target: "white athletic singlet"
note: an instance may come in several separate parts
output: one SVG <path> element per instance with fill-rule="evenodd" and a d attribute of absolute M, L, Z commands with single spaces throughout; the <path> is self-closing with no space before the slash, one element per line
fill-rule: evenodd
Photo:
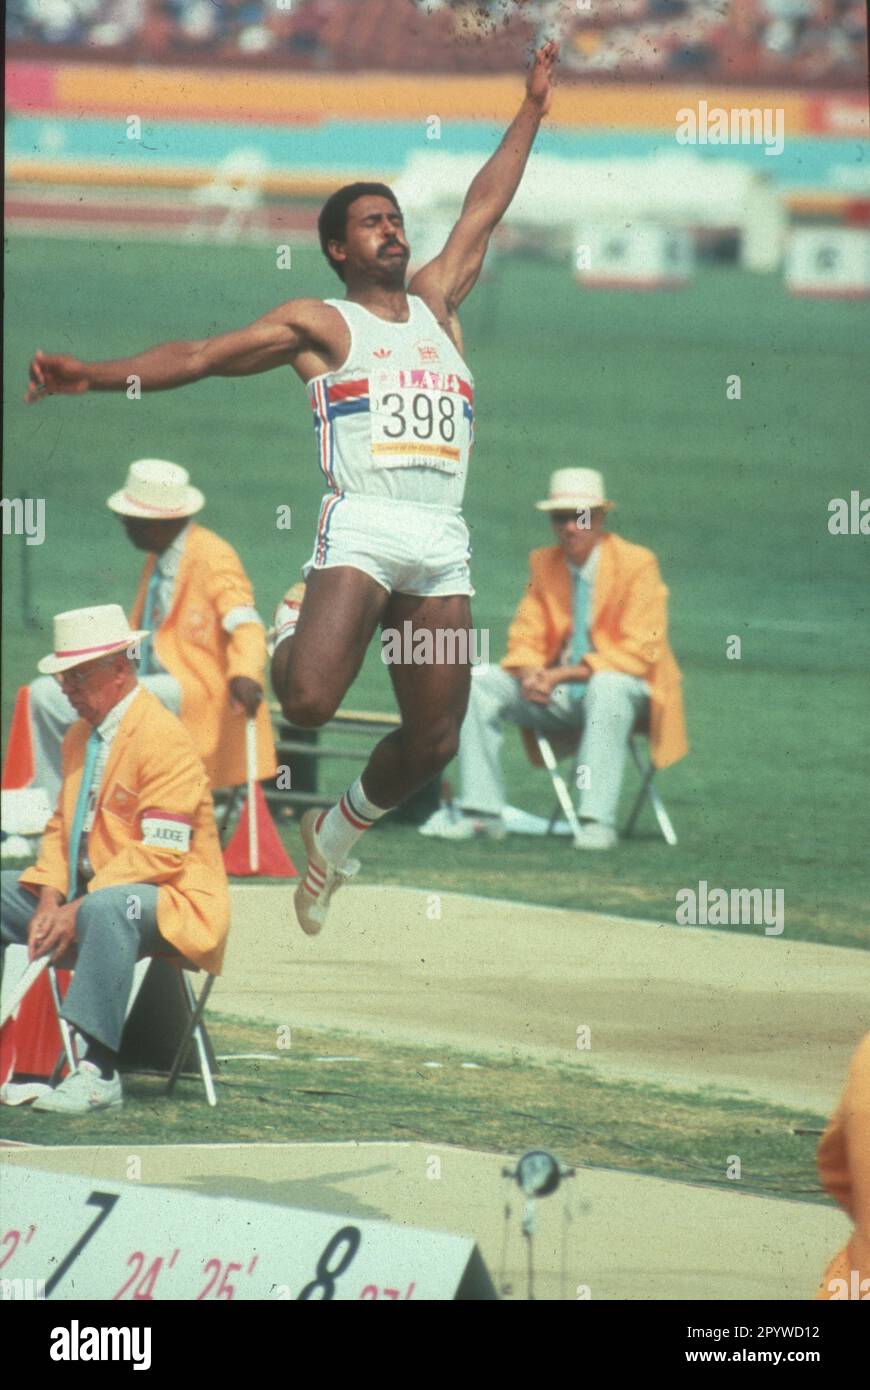
<path fill-rule="evenodd" d="M 319 463 L 330 490 L 453 509 L 461 508 L 473 435 L 473 380 L 460 353 L 420 297 L 408 294 L 409 322 L 396 323 L 383 320 L 358 304 L 331 299 L 324 301 L 341 312 L 351 335 L 350 351 L 342 368 L 312 379 L 307 385 L 314 413 Z"/>

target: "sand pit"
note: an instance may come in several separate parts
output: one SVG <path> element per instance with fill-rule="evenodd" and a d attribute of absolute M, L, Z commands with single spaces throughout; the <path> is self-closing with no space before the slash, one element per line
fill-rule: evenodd
<path fill-rule="evenodd" d="M 822 1115 L 830 1111 L 842 1088 L 849 1056 L 867 1026 L 870 991 L 870 953 L 731 931 L 667 925 L 441 893 L 439 919 L 430 917 L 436 906 L 431 894 L 397 887 L 351 886 L 337 894 L 327 928 L 317 938 L 305 938 L 292 917 L 292 886 L 239 885 L 233 888 L 233 922 L 225 968 L 211 998 L 214 1009 L 276 1024 L 363 1033 L 385 1039 L 457 1045 L 470 1051 L 521 1055 L 594 1067 L 603 1073 L 693 1089 L 705 1086 L 779 1102 Z M 591 1051 L 576 1050 L 579 1025 L 591 1027 Z"/>

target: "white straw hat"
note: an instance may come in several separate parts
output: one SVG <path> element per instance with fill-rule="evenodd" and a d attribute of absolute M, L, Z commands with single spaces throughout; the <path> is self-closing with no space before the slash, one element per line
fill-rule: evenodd
<path fill-rule="evenodd" d="M 111 604 L 68 611 L 54 616 L 54 651 L 37 663 L 39 671 L 47 675 L 58 674 L 74 667 L 123 650 L 149 634 L 147 630 L 131 631 L 121 605 Z"/>
<path fill-rule="evenodd" d="M 543 511 L 568 511 L 581 508 L 602 508 L 608 511 L 617 504 L 605 498 L 603 475 L 593 469 L 572 468 L 555 471 L 550 478 L 550 497 L 536 503 L 537 509 Z"/>
<path fill-rule="evenodd" d="M 191 515 L 199 511 L 205 503 L 204 493 L 190 485 L 188 470 L 171 462 L 155 459 L 141 459 L 130 464 L 124 487 L 107 499 L 107 506 L 116 513 L 133 517 L 172 520 Z"/>

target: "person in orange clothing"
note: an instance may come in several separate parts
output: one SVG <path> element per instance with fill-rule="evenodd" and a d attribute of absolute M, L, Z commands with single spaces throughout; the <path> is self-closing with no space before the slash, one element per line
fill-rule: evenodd
<path fill-rule="evenodd" d="M 821 1140 L 818 1152 L 818 1165 L 821 1183 L 854 1221 L 855 1227 L 849 1242 L 831 1261 L 820 1283 L 816 1297 L 822 1300 L 870 1300 L 870 1033 L 866 1033 L 851 1059 L 843 1096 Z"/>
<path fill-rule="evenodd" d="M 244 719 L 255 716 L 257 723 L 257 777 L 261 780 L 275 776 L 276 762 L 271 722 L 263 697 L 266 656 L 265 628 L 254 606 L 252 586 L 235 551 L 225 540 L 191 520 L 206 502 L 203 493 L 191 485 L 186 470 L 168 461 L 144 459 L 131 464 L 124 487 L 109 498 L 107 506 L 118 515 L 133 546 L 148 552 L 131 614 L 132 625 L 145 627 L 155 635 L 141 644 L 139 678 L 187 727 L 214 788 L 242 784 L 246 779 Z M 71 705 L 53 681 L 35 680 L 30 687 L 36 785 L 43 787 L 53 805 L 60 783 L 60 742 L 75 715 Z"/>
<path fill-rule="evenodd" d="M 62 756 L 63 780 L 57 808 L 45 830 L 37 863 L 20 874 L 5 871 L 0 882 L 0 920 L 3 944 L 27 942 L 31 959 L 43 956 L 60 963 L 75 951 L 75 972 L 61 1012 L 83 1040 L 86 1052 L 77 1069 L 34 1107 L 63 1114 L 80 1114 L 120 1106 L 122 1094 L 116 1063 L 137 958 L 172 953 L 213 974 L 220 971 L 229 924 L 229 892 L 205 771 L 187 729 L 138 680 L 130 652 L 148 631 L 130 629 L 120 605 L 106 605 L 59 614 L 54 619 L 54 652 L 39 662 L 39 670 L 58 679 L 79 717 L 65 736 Z"/>
<path fill-rule="evenodd" d="M 469 708 L 460 734 L 460 818 L 443 807 L 421 827 L 421 833 L 462 840 L 481 833 L 501 838 L 505 793 L 499 758 L 505 721 L 521 727 L 532 760 L 539 761 L 532 731 L 544 732 L 559 749 L 573 747 L 582 730 L 578 761 L 587 771 L 579 796 L 580 849 L 609 849 L 617 842 L 616 816 L 629 736 L 639 719 L 649 723 L 652 760 L 659 769 L 674 763 L 687 752 L 679 670 L 667 642 L 667 592 L 652 552 L 605 531 L 606 516 L 614 504 L 607 499 L 601 474 L 591 469 L 562 469 L 552 475 L 549 497 L 536 505 L 549 514 L 558 543 L 531 552 L 529 584 L 510 627 L 507 653 L 500 666 L 480 665 L 473 670 Z"/>

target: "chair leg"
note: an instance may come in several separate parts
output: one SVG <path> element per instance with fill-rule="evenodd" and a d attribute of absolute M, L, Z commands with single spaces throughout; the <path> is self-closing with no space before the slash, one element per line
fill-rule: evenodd
<path fill-rule="evenodd" d="M 191 984 L 184 972 L 180 971 L 180 984 L 190 1011 L 190 1015 L 168 1079 L 166 1093 L 171 1094 L 174 1089 L 190 1043 L 193 1038 L 196 1047 L 200 1070 L 209 1106 L 217 1106 L 217 1099 L 210 1067 L 201 1023 L 205 1007 L 214 982 L 214 975 L 208 977 L 197 999 Z"/>
<path fill-rule="evenodd" d="M 546 768 L 550 775 L 559 803 L 571 829 L 576 844 L 582 833 L 580 823 L 563 778 L 559 772 L 554 753 L 548 739 L 543 735 L 536 732 L 535 736 L 539 751 Z M 551 817 L 551 830 L 554 822 Z"/>
<path fill-rule="evenodd" d="M 650 778 L 647 773 L 643 779 L 634 802 L 629 816 L 622 833 L 622 839 L 631 838 L 641 810 L 650 788 Z"/>
<path fill-rule="evenodd" d="M 678 844 L 677 836 L 665 806 L 657 790 L 651 782 L 649 788 L 649 796 L 662 834 L 667 844 L 672 847 Z"/>
<path fill-rule="evenodd" d="M 67 1061 L 67 1057 L 64 1047 L 61 1048 L 48 1082 L 49 1086 L 53 1088 L 59 1084 L 64 1066 Z"/>
<path fill-rule="evenodd" d="M 61 1014 L 62 1000 L 60 994 L 55 967 L 49 966 L 48 973 L 49 983 L 63 1045 L 63 1054 L 71 1073 L 78 1069 L 78 1061 L 71 1028 Z M 51 1077 L 53 1085 L 55 1072 L 59 1074 L 57 1063 Z"/>
<path fill-rule="evenodd" d="M 629 737 L 629 747 L 632 757 L 641 776 L 641 784 L 623 832 L 623 838 L 629 838 L 632 834 L 645 800 L 649 797 L 661 832 L 667 844 L 673 847 L 678 843 L 674 828 L 663 802 L 653 783 L 655 768 L 651 760 L 644 761 L 637 747 L 635 736 Z"/>

